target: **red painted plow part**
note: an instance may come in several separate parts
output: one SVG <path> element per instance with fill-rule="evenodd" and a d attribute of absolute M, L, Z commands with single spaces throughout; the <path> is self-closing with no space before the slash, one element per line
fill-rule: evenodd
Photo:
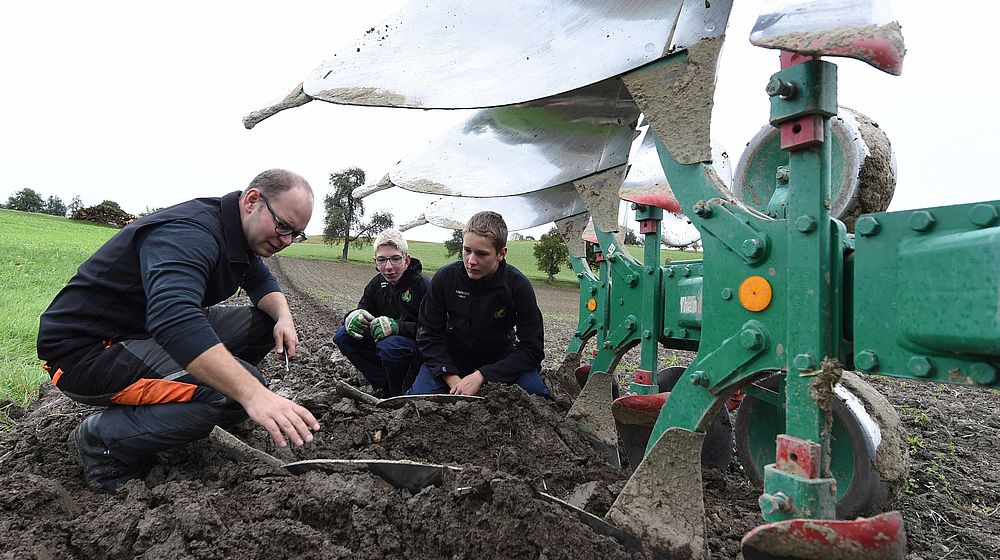
<path fill-rule="evenodd" d="M 851 521 L 841 520 L 792 519 L 759 526 L 747 533 L 742 540 L 742 551 L 744 560 L 902 560 L 906 555 L 906 538 L 901 515 L 895 511 L 868 518 L 860 518 Z"/>
<path fill-rule="evenodd" d="M 634 395 L 616 398 L 612 404 L 612 414 L 614 418 L 619 440 L 624 447 L 631 467 L 633 471 L 643 459 L 653 428 L 662 408 L 669 398 L 670 392 L 662 392 L 651 395 Z M 715 420 L 708 428 L 701 453 L 701 461 L 703 466 L 719 470 L 726 470 L 732 457 L 732 429 L 729 419 L 728 412 L 720 411 Z"/>

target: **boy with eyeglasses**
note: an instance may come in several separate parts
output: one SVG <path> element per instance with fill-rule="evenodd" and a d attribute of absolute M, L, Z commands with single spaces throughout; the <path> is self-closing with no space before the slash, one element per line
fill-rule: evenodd
<path fill-rule="evenodd" d="M 309 410 L 271 391 L 257 365 L 271 350 L 294 357 L 299 341 L 287 301 L 263 260 L 302 238 L 313 211 L 313 191 L 304 178 L 287 170 L 273 169 L 260 173 L 243 192 L 232 192 L 220 198 L 199 198 L 152 213 L 127 225 L 85 262 L 40 318 L 37 349 L 55 386 L 73 400 L 108 408 L 85 418 L 70 434 L 69 441 L 83 467 L 86 484 L 100 491 L 116 492 L 129 481 L 145 476 L 155 453 L 207 436 L 216 425 L 230 426 L 248 417 L 264 427 L 278 446 L 311 442 L 319 424 Z M 242 286 L 254 306 L 216 306 L 233 295 Z"/>
<path fill-rule="evenodd" d="M 425 363 L 421 368 L 411 390 L 413 394 L 447 393 L 476 396 L 486 381 L 519 385 L 529 393 L 550 398 L 540 373 L 540 365 L 544 356 L 543 323 L 533 288 L 523 274 L 504 260 L 506 254 L 507 228 L 502 216 L 496 212 L 484 211 L 469 218 L 463 233 L 462 260 L 443 267 L 435 273 L 421 309 L 417 338 Z"/>
<path fill-rule="evenodd" d="M 422 272 L 420 260 L 409 256 L 407 241 L 399 230 L 389 229 L 379 234 L 374 241 L 374 262 L 378 273 L 366 286 L 357 308 L 348 313 L 342 326 L 338 328 L 334 336 L 334 342 L 343 354 L 358 369 L 373 388 L 373 394 L 381 398 L 401 395 L 410 388 L 420 362 L 420 355 L 416 340 L 417 323 L 420 305 L 427 291 L 429 280 Z"/>

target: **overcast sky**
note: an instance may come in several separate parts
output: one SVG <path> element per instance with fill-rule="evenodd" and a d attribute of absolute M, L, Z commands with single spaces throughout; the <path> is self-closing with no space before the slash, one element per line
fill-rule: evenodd
<path fill-rule="evenodd" d="M 284 167 L 303 174 L 317 192 L 317 206 L 307 233 L 322 231 L 322 197 L 328 190 L 328 174 L 354 165 L 364 169 L 370 181 L 378 180 L 402 156 L 438 136 L 463 117 L 460 112 L 352 107 L 316 102 L 278 114 L 249 132 L 242 127 L 241 117 L 283 95 L 320 62 L 399 9 L 403 1 L 284 3 L 228 0 L 204 2 L 4 2 L 0 10 L 0 202 L 25 186 L 68 202 L 78 194 L 87 206 L 111 198 L 132 214 L 202 196 L 216 196 L 242 188 L 263 168 Z M 891 209 L 909 209 L 1000 198 L 995 175 L 1000 118 L 995 108 L 998 82 L 991 33 L 981 31 L 993 17 L 993 2 L 957 4 L 896 0 L 894 6 L 908 49 L 901 78 L 887 75 L 859 62 L 839 59 L 840 102 L 874 117 L 892 141 L 899 165 L 898 184 Z M 712 138 L 726 148 L 735 164 L 745 144 L 768 119 L 768 100 L 763 91 L 770 74 L 778 70 L 777 52 L 750 46 L 748 37 L 761 2 L 736 0 L 719 74 Z M 391 190 L 366 198 L 367 209 L 393 211 L 398 224 L 414 218 L 432 198 Z M 428 224 L 410 231 L 412 239 L 442 240 L 449 233 Z"/>

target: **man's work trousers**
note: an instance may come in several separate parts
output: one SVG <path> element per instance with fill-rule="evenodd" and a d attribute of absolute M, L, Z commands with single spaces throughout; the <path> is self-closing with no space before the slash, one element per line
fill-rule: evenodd
<path fill-rule="evenodd" d="M 215 425 L 232 426 L 248 417 L 240 404 L 205 384 L 176 363 L 159 344 L 151 339 L 125 339 L 106 346 L 101 344 L 70 367 L 60 364 L 64 371 L 53 381 L 64 394 L 81 403 L 110 407 L 100 417 L 97 430 L 105 445 L 116 459 L 130 465 L 137 464 L 155 453 L 207 436 Z M 265 385 L 267 381 L 256 366 L 274 346 L 273 333 L 274 321 L 259 309 L 243 306 L 215 306 L 206 310 L 208 320 L 221 341 L 247 371 Z"/>

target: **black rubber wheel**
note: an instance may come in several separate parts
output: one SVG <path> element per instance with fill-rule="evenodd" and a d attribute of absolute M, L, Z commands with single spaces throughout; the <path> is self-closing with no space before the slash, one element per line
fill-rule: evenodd
<path fill-rule="evenodd" d="M 728 410 L 723 406 L 719 411 L 707 430 L 701 453 L 701 462 L 703 466 L 725 471 L 728 467 L 733 455 L 733 429 Z M 686 373 L 686 368 L 682 366 L 670 366 L 657 371 L 657 384 L 660 392 L 668 392 L 672 390 L 678 381 Z"/>
<path fill-rule="evenodd" d="M 859 516 L 865 516 L 883 508 L 887 493 L 875 467 L 876 446 L 859 418 L 839 393 L 833 403 L 834 423 L 833 430 L 831 471 L 837 481 L 838 495 L 836 511 L 838 519 L 852 519 Z M 763 488 L 764 465 L 774 463 L 776 450 L 776 438 L 779 433 L 784 433 L 784 414 L 779 414 L 774 405 L 748 393 L 737 410 L 735 428 L 736 454 L 750 480 L 757 488 Z M 760 387 L 777 392 L 785 374 L 779 373 L 755 383 Z"/>

